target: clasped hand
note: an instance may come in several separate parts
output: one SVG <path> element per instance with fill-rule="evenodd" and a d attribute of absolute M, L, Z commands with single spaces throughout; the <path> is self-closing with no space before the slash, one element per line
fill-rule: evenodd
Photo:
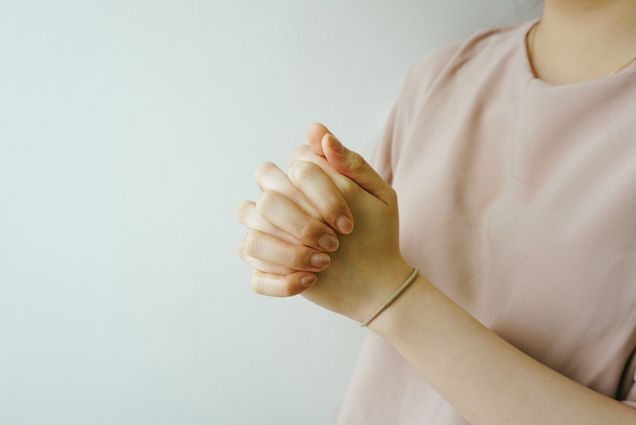
<path fill-rule="evenodd" d="M 324 125 L 316 123 L 310 127 L 308 135 L 309 144 L 300 146 L 295 152 L 286 173 L 271 162 L 265 162 L 255 170 L 255 177 L 262 193 L 257 202 L 243 201 L 236 211 L 236 218 L 249 229 L 237 247 L 237 254 L 255 269 L 251 278 L 251 289 L 257 293 L 272 296 L 291 296 L 300 294 L 316 304 L 360 322 L 400 285 L 413 268 L 402 257 L 399 247 L 399 225 L 396 193 L 364 159 L 361 155 L 343 146 Z"/>

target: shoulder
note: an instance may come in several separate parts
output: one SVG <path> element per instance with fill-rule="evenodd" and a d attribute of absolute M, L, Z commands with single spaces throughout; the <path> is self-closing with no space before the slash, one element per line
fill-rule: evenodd
<path fill-rule="evenodd" d="M 435 47 L 408 67 L 402 86 L 391 108 L 378 153 L 380 158 L 375 162 L 385 172 L 386 177 L 397 165 L 398 158 L 409 141 L 409 134 L 413 125 L 421 116 L 422 106 L 432 98 L 431 93 L 436 90 L 439 98 L 453 103 L 457 93 L 465 94 L 465 88 L 482 85 L 483 78 L 499 78 L 500 70 L 497 61 L 506 60 L 519 46 L 520 32 L 529 21 L 522 21 L 496 27 L 478 29 L 463 36 L 449 40 Z M 457 79 L 462 79 L 462 84 L 458 84 Z"/>
<path fill-rule="evenodd" d="M 448 74 L 458 74 L 463 68 L 469 68 L 476 62 L 486 61 L 495 62 L 503 58 L 518 46 L 520 31 L 531 21 L 521 21 L 494 27 L 477 29 L 463 36 L 454 38 L 435 47 L 408 68 L 400 96 L 405 103 L 413 102 L 416 98 L 424 95 Z"/>

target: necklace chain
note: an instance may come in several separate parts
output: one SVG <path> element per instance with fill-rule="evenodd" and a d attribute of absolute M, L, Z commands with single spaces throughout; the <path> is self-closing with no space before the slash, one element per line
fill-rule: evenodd
<path fill-rule="evenodd" d="M 611 76 L 616 74 L 622 70 L 636 61 L 636 56 L 634 56 L 627 62 L 612 72 L 608 74 L 607 75 Z M 534 24 L 530 30 L 531 34 L 530 33 L 530 38 L 533 49 L 534 51 L 534 43 L 535 29 L 537 26 L 538 22 Z"/>
<path fill-rule="evenodd" d="M 614 71 L 609 74 L 609 75 L 613 75 L 617 73 L 633 63 L 634 62 L 636 61 L 636 56 L 635 56 L 626 63 Z"/>

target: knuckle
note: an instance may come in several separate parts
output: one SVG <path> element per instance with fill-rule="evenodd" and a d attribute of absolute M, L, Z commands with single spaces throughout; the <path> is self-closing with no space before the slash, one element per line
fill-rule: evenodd
<path fill-rule="evenodd" d="M 365 162 L 362 156 L 356 152 L 352 152 L 350 155 L 349 160 L 349 168 L 352 170 L 357 170 L 361 168 L 364 164 Z"/>
<path fill-rule="evenodd" d="M 268 217 L 272 211 L 274 211 L 277 205 L 280 200 L 278 194 L 274 191 L 268 190 L 264 190 L 256 205 L 257 210 L 265 217 Z"/>
<path fill-rule="evenodd" d="M 300 247 L 291 249 L 289 260 L 291 267 L 298 270 L 302 270 L 309 267 L 309 257 L 310 253 L 307 249 Z"/>
<path fill-rule="evenodd" d="M 257 181 L 257 182 L 261 182 L 265 176 L 266 176 L 271 172 L 278 167 L 271 161 L 266 161 L 262 163 L 255 169 L 254 174 L 254 176 Z"/>
<path fill-rule="evenodd" d="M 243 250 L 246 254 L 256 258 L 259 258 L 263 250 L 263 241 L 261 237 L 254 231 L 249 231 L 245 237 L 245 241 L 243 246 Z"/>
<path fill-rule="evenodd" d="M 292 177 L 297 181 L 303 181 L 308 180 L 315 176 L 318 171 L 318 167 L 314 163 L 307 161 L 295 161 L 292 165 L 290 172 Z"/>
<path fill-rule="evenodd" d="M 296 160 L 302 153 L 302 145 L 300 146 L 298 146 L 294 151 L 292 155 L 292 160 Z"/>
<path fill-rule="evenodd" d="M 235 211 L 235 217 L 242 223 L 244 223 L 247 216 L 252 205 L 253 204 L 249 201 L 245 200 L 240 203 L 238 207 Z"/>
<path fill-rule="evenodd" d="M 291 180 L 291 174 L 296 162 L 299 160 L 295 157 L 291 159 L 288 164 L 286 173 Z"/>
<path fill-rule="evenodd" d="M 288 164 L 288 170 L 291 168 L 294 163 L 302 158 L 304 154 L 304 151 L 303 146 L 305 145 L 299 145 L 294 151 Z"/>
<path fill-rule="evenodd" d="M 298 146 L 294 152 L 293 157 L 294 158 L 300 158 L 304 157 L 307 153 L 311 151 L 310 147 L 305 144 L 303 144 Z"/>
<path fill-rule="evenodd" d="M 339 188 L 341 192 L 345 198 L 351 197 L 355 193 L 356 185 L 356 184 L 352 181 L 348 179 L 344 181 L 339 185 Z"/>
<path fill-rule="evenodd" d="M 323 233 L 321 227 L 314 218 L 308 218 L 300 224 L 298 230 L 298 234 L 303 242 L 313 242 Z"/>
<path fill-rule="evenodd" d="M 338 216 L 342 215 L 346 215 L 346 209 L 338 199 L 335 198 L 325 201 L 325 216 L 335 220 Z"/>

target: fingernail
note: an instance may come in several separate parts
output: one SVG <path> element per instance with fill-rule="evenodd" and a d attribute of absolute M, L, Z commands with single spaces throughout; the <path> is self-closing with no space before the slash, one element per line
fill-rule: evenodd
<path fill-rule="evenodd" d="M 353 229 L 353 224 L 351 220 L 346 216 L 342 215 L 337 218 L 336 223 L 338 228 L 342 233 L 346 233 L 346 234 L 350 233 Z"/>
<path fill-rule="evenodd" d="M 314 284 L 316 281 L 317 280 L 315 275 L 305 275 L 307 276 L 303 276 L 300 280 L 301 286 L 306 287 L 308 287 Z"/>
<path fill-rule="evenodd" d="M 329 255 L 322 253 L 318 253 L 320 254 L 315 254 L 311 256 L 310 260 L 310 264 L 315 267 L 321 267 L 325 266 L 330 263 L 330 259 Z"/>
<path fill-rule="evenodd" d="M 339 243 L 337 239 L 333 236 L 329 234 L 324 234 L 319 238 L 318 245 L 324 249 L 329 251 L 334 250 L 338 247 Z"/>
<path fill-rule="evenodd" d="M 343 146 L 338 139 L 334 138 L 336 137 L 334 136 L 329 133 L 328 136 L 328 144 L 331 149 L 336 152 L 341 153 L 343 152 Z"/>

